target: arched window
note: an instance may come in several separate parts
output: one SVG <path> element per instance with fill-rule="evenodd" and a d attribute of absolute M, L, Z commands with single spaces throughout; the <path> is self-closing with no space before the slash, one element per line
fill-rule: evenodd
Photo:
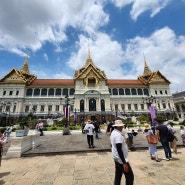
<path fill-rule="evenodd" d="M 26 94 L 26 96 L 32 96 L 33 91 L 30 87 L 30 89 L 27 89 Z"/>
<path fill-rule="evenodd" d="M 113 90 L 113 95 L 118 95 L 118 91 L 115 87 Z"/>
<path fill-rule="evenodd" d="M 105 111 L 105 102 L 102 98 L 101 103 L 101 111 Z"/>
<path fill-rule="evenodd" d="M 70 95 L 74 95 L 75 91 L 74 87 L 73 89 L 72 87 L 70 90 Z"/>
<path fill-rule="evenodd" d="M 142 89 L 138 88 L 140 89 L 137 89 L 138 96 L 139 95 L 143 95 L 143 93 Z"/>
<path fill-rule="evenodd" d="M 130 89 L 126 88 L 128 89 L 125 89 L 125 93 L 126 95 L 130 95 Z"/>
<path fill-rule="evenodd" d="M 131 89 L 132 96 L 133 95 L 137 95 L 135 87 L 134 89 Z"/>
<path fill-rule="evenodd" d="M 47 89 L 42 89 L 41 92 L 41 96 L 47 96 Z"/>
<path fill-rule="evenodd" d="M 48 95 L 50 96 L 54 96 L 54 89 L 52 88 L 50 89 L 49 90 Z"/>
<path fill-rule="evenodd" d="M 89 111 L 96 111 L 96 100 L 94 99 L 90 99 L 89 102 Z"/>
<path fill-rule="evenodd" d="M 145 88 L 144 91 L 144 95 L 149 95 L 148 89 Z"/>
<path fill-rule="evenodd" d="M 64 89 L 63 90 L 63 95 L 66 96 L 68 95 L 68 89 L 66 88 Z"/>
<path fill-rule="evenodd" d="M 39 96 L 40 94 L 40 89 L 36 88 L 38 89 L 34 89 L 34 96 Z"/>
<path fill-rule="evenodd" d="M 60 96 L 61 94 L 61 89 L 56 89 L 55 94 L 55 95 Z"/>
<path fill-rule="evenodd" d="M 124 95 L 124 91 L 121 87 L 119 90 L 119 95 Z"/>
<path fill-rule="evenodd" d="M 80 100 L 80 112 L 84 112 L 84 100 Z"/>

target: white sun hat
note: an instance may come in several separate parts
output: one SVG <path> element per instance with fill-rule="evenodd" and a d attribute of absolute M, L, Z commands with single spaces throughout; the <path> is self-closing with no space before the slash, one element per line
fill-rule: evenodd
<path fill-rule="evenodd" d="M 115 120 L 115 124 L 113 124 L 114 128 L 115 126 L 118 127 L 124 126 L 123 122 L 121 121 L 123 120 Z"/>

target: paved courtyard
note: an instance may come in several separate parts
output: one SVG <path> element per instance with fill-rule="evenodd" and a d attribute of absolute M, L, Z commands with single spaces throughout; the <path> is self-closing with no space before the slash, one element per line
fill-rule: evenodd
<path fill-rule="evenodd" d="M 28 157 L 9 159 L 4 158 L 2 162 L 2 166 L 0 168 L 0 184 L 3 185 L 113 185 L 114 173 L 114 164 L 111 158 L 111 152 L 99 152 L 89 153 L 85 152 L 85 153 L 45 156 Z M 178 154 L 173 155 L 173 160 L 169 161 L 162 161 L 158 163 L 150 159 L 148 151 L 144 150 L 129 152 L 129 159 L 135 175 L 135 185 L 181 185 L 185 184 L 185 164 L 184 166 L 185 158 L 185 148 L 178 148 Z M 164 153 L 162 149 L 158 149 L 160 158 L 164 157 Z M 122 185 L 124 185 L 124 176 L 122 179 Z"/>
<path fill-rule="evenodd" d="M 5 148 L 1 167 L 0 168 L 0 185 L 113 185 L 114 175 L 114 163 L 111 157 L 109 136 L 106 136 L 104 132 L 100 135 L 100 139 L 95 139 L 95 149 L 89 149 L 86 140 L 86 136 L 79 131 L 74 131 L 70 136 L 63 136 L 61 132 L 45 132 L 45 136 L 40 137 L 41 145 L 38 147 L 24 153 L 22 158 L 6 159 L 6 153 L 11 143 L 11 137 Z M 173 160 L 167 161 L 162 160 L 158 163 L 150 159 L 147 148 L 147 144 L 145 136 L 141 133 L 134 137 L 134 143 L 136 147 L 136 151 L 129 152 L 129 159 L 135 175 L 135 185 L 181 185 L 185 184 L 185 149 L 182 145 L 182 141 L 179 134 L 178 128 L 177 127 L 178 147 L 178 154 L 172 154 Z M 159 157 L 161 160 L 164 156 L 164 152 L 159 142 L 158 147 Z M 126 184 L 123 176 L 122 181 L 122 185 Z"/>

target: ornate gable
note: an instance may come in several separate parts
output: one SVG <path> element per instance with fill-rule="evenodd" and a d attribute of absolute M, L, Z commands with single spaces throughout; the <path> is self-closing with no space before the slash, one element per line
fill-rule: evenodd
<path fill-rule="evenodd" d="M 94 65 L 93 61 L 92 60 L 90 54 L 90 50 L 88 53 L 88 59 L 86 61 L 85 65 L 80 69 L 76 71 L 75 70 L 74 78 L 75 82 L 77 80 L 83 80 L 84 83 L 87 87 L 89 82 L 93 82 L 94 80 L 94 82 L 97 86 L 100 80 L 106 81 L 107 79 L 106 75 L 105 75 L 104 71 L 102 71 Z"/>
<path fill-rule="evenodd" d="M 144 83 L 146 85 L 148 85 L 154 83 L 164 83 L 162 84 L 166 83 L 170 84 L 170 82 L 167 78 L 166 80 L 166 77 L 162 75 L 160 71 L 152 72 L 148 66 L 144 57 L 144 70 L 143 75 L 142 75 L 137 78 Z"/>
<path fill-rule="evenodd" d="M 148 81 L 149 84 L 154 83 L 166 83 L 170 84 L 171 83 L 166 77 L 162 75 L 160 71 L 157 71 L 154 73 L 153 74 Z"/>
<path fill-rule="evenodd" d="M 35 78 L 36 80 L 36 76 L 29 73 L 28 62 L 28 58 L 26 58 L 26 60 L 24 64 L 23 65 L 20 70 L 16 70 L 15 68 L 13 69 L 8 73 L 1 79 L 0 78 L 0 83 L 24 83 L 28 85 L 28 84 L 32 83 Z"/>
<path fill-rule="evenodd" d="M 20 71 L 15 70 L 17 69 L 13 69 L 3 77 L 0 81 L 0 83 L 25 83 L 25 79 L 22 78 L 19 72 Z"/>

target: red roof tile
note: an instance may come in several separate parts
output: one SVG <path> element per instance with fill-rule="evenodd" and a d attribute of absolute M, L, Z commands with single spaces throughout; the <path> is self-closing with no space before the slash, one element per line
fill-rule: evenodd
<path fill-rule="evenodd" d="M 54 84 L 61 85 L 74 85 L 74 80 L 72 79 L 35 79 L 31 85 L 56 85 Z M 126 80 L 114 79 L 110 79 L 108 80 L 107 81 L 107 85 L 145 85 L 139 80 Z"/>
<path fill-rule="evenodd" d="M 64 85 L 66 84 L 67 85 L 72 84 L 70 85 L 74 85 L 74 80 L 72 79 L 35 79 L 31 85 L 48 85 L 46 84 L 51 85 L 55 85 L 53 84 L 61 85 L 59 84 Z"/>
<path fill-rule="evenodd" d="M 145 85 L 139 80 L 124 80 L 115 79 L 111 80 L 107 80 L 107 85 Z"/>

